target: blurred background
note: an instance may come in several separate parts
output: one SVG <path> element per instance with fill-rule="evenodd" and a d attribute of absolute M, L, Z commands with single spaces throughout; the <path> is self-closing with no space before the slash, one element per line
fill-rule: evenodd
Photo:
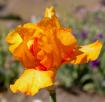
<path fill-rule="evenodd" d="M 44 90 L 41 90 L 38 94 L 33 97 L 20 94 L 12 94 L 8 86 L 16 80 L 23 69 L 19 62 L 16 62 L 13 58 L 8 50 L 8 47 L 5 41 L 5 37 L 8 33 L 9 32 L 18 25 L 23 23 L 30 22 L 36 23 L 37 22 L 43 17 L 45 8 L 50 6 L 53 5 L 56 9 L 57 15 L 59 18 L 62 24 L 66 27 L 72 28 L 74 36 L 78 39 L 79 44 L 85 44 L 90 43 L 98 39 L 102 41 L 105 45 L 105 0 L 52 0 L 0 0 L 0 102 L 50 102 L 48 101 L 49 99 L 48 92 Z M 105 46 L 104 46 L 101 52 L 100 57 L 96 60 L 87 64 L 81 65 L 62 65 L 57 74 L 57 98 L 58 102 L 105 102 L 105 50 Z"/>

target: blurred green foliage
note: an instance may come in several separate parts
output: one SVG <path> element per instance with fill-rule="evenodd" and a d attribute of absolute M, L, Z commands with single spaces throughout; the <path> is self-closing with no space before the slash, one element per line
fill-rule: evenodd
<path fill-rule="evenodd" d="M 76 87 L 85 91 L 92 92 L 96 92 L 105 94 L 105 46 L 103 46 L 101 53 L 98 59 L 98 60 L 91 62 L 87 63 L 89 64 L 79 65 L 69 65 L 69 64 L 61 66 L 61 69 L 59 69 L 57 77 L 59 82 L 60 82 L 60 85 L 68 89 L 72 88 L 76 88 Z M 77 39 L 78 39 L 80 45 L 81 44 L 87 44 L 92 42 L 98 39 L 103 42 L 103 45 L 105 45 L 105 12 L 101 11 L 96 11 L 94 12 L 87 12 L 83 18 L 81 19 L 76 19 L 72 17 L 74 16 L 68 16 L 67 19 L 66 24 L 65 26 L 73 29 L 73 32 Z"/>
<path fill-rule="evenodd" d="M 15 77 L 16 79 L 19 73 L 19 68 L 20 64 L 19 66 L 18 62 L 14 61 L 14 60 L 8 50 L 8 49 L 7 45 L 5 41 L 6 35 L 7 35 L 9 30 L 10 30 L 9 27 L 4 24 L 1 23 L 0 26 L 0 91 L 3 91 L 9 87 L 10 83 L 12 83 L 15 79 Z"/>

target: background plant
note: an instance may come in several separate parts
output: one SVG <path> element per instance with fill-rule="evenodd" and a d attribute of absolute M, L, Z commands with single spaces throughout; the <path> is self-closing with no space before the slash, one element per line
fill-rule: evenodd
<path fill-rule="evenodd" d="M 10 26 L 3 24 L 1 22 L 0 27 L 0 88 L 1 86 L 0 91 L 2 91 L 8 88 L 11 82 L 12 83 L 18 75 L 19 73 L 20 67 L 19 69 L 20 65 L 19 66 L 18 62 L 14 61 L 14 60 L 11 56 L 11 55 L 7 49 L 7 44 L 5 42 L 5 37 L 8 32 L 10 29 L 9 27 L 11 26 L 9 25 Z"/>
<path fill-rule="evenodd" d="M 105 48 L 104 45 L 100 56 L 98 60 L 88 63 L 90 64 L 78 65 L 65 65 L 60 67 L 62 67 L 58 72 L 58 79 L 61 85 L 68 89 L 77 87 L 78 88 L 89 92 L 93 92 L 104 93 L 105 95 L 105 59 Z M 78 39 L 80 44 L 92 42 L 98 39 L 100 40 L 105 44 L 105 25 L 105 12 L 101 11 L 97 11 L 93 12 L 86 12 L 85 16 L 80 19 L 75 19 L 74 15 L 68 16 L 66 21 L 66 25 L 64 25 L 73 29 L 73 33 Z"/>

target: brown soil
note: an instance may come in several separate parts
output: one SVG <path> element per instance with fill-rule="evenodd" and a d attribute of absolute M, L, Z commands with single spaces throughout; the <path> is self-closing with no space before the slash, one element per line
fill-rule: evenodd
<path fill-rule="evenodd" d="M 74 94 L 66 92 L 60 89 L 57 89 L 57 102 L 105 102 L 105 97 L 100 95 L 92 94 L 85 93 L 83 92 L 79 92 L 78 94 Z M 47 91 L 43 90 L 41 91 L 36 95 L 32 97 L 33 96 L 27 96 L 20 94 L 14 94 L 10 92 L 6 92 L 2 94 L 0 94 L 0 102 L 49 102 L 49 96 Z M 37 100 L 41 100 L 42 101 L 37 101 Z"/>

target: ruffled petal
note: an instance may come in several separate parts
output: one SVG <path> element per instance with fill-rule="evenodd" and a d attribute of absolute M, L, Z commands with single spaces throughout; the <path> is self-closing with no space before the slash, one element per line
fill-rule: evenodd
<path fill-rule="evenodd" d="M 15 31 L 11 31 L 6 38 L 6 42 L 10 45 L 9 48 L 10 52 L 13 53 L 18 46 L 23 42 L 23 40 L 20 35 L 16 32 Z"/>
<path fill-rule="evenodd" d="M 17 61 L 18 60 L 21 61 L 24 66 L 25 67 L 29 68 L 33 68 L 37 66 L 38 65 L 38 61 L 36 59 L 28 49 L 27 46 L 26 46 L 23 44 L 22 44 L 14 51 L 13 55 Z"/>
<path fill-rule="evenodd" d="M 52 28 L 56 29 L 54 28 L 60 28 L 61 26 L 61 25 L 57 17 L 55 16 L 51 17 L 53 18 L 43 18 L 37 25 L 43 29 L 45 32 L 45 29 L 49 29 L 47 28 L 54 29 Z"/>
<path fill-rule="evenodd" d="M 57 32 L 57 37 L 61 43 L 65 46 L 73 46 L 74 47 L 75 46 L 77 42 L 74 36 L 73 35 L 71 30 L 69 29 L 65 29 L 61 28 L 63 29 L 58 29 Z"/>
<path fill-rule="evenodd" d="M 28 69 L 24 71 L 24 72 L 19 79 L 16 80 L 15 84 L 11 85 L 10 84 L 10 89 L 11 89 L 13 93 L 19 92 L 24 93 L 27 95 L 33 95 L 37 93 L 40 89 L 45 88 L 49 86 L 53 85 L 54 75 L 53 77 L 54 73 L 51 71 L 40 71 L 32 69 Z"/>
<path fill-rule="evenodd" d="M 87 63 L 88 61 L 92 61 L 97 59 L 100 53 L 102 47 L 102 43 L 99 41 L 97 41 L 93 43 L 88 45 L 82 46 L 79 47 L 81 48 L 76 49 L 73 55 L 74 58 L 69 62 L 73 64 L 78 64 Z"/>

